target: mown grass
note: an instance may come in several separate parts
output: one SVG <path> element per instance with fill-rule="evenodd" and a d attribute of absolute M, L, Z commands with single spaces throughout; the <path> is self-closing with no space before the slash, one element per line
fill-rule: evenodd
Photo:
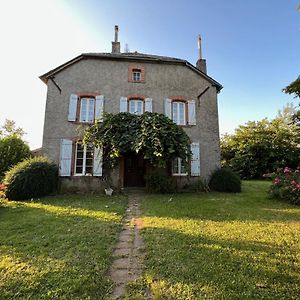
<path fill-rule="evenodd" d="M 19 202 L 0 200 L 0 299 L 102 299 L 111 291 L 112 287 L 105 274 L 111 262 L 112 249 L 117 239 L 121 226 L 121 220 L 124 213 L 127 201 L 125 197 L 117 196 L 112 197 L 98 196 L 77 196 L 60 196 L 44 198 L 39 201 Z"/>
<path fill-rule="evenodd" d="M 146 244 L 145 277 L 140 281 L 130 285 L 128 292 L 127 299 L 143 299 L 144 290 L 148 285 L 155 299 L 299 299 L 300 291 L 300 208 L 268 198 L 266 191 L 268 187 L 268 182 L 251 181 L 243 183 L 243 192 L 239 194 L 209 193 L 205 194 L 151 195 L 145 197 L 142 204 L 144 228 L 142 232 Z"/>

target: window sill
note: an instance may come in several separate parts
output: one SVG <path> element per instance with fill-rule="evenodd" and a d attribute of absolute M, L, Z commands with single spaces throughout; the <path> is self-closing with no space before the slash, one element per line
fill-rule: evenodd
<path fill-rule="evenodd" d="M 172 176 L 177 177 L 184 177 L 188 176 L 188 173 L 179 174 L 175 173 L 173 174 L 172 175 Z"/>
<path fill-rule="evenodd" d="M 141 81 L 136 81 L 130 80 L 127 82 L 134 83 L 145 83 L 145 81 L 139 80 Z"/>

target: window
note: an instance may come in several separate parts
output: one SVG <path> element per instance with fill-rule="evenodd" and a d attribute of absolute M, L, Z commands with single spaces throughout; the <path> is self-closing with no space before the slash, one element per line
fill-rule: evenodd
<path fill-rule="evenodd" d="M 76 146 L 75 168 L 75 175 L 92 175 L 93 173 L 94 150 L 94 149 L 92 145 L 84 145 L 80 143 L 77 143 Z"/>
<path fill-rule="evenodd" d="M 80 116 L 79 118 L 80 122 L 92 123 L 94 122 L 95 108 L 95 99 L 93 98 L 81 98 L 80 107 Z"/>
<path fill-rule="evenodd" d="M 172 175 L 175 176 L 186 176 L 187 174 L 186 166 L 184 165 L 184 161 L 180 158 L 178 157 L 173 160 L 172 167 Z"/>
<path fill-rule="evenodd" d="M 133 69 L 132 76 L 132 80 L 135 81 L 141 81 L 141 70 L 139 69 Z"/>
<path fill-rule="evenodd" d="M 133 65 L 128 67 L 128 82 L 139 83 L 144 83 L 145 81 L 145 69 L 143 66 L 139 65 Z"/>
<path fill-rule="evenodd" d="M 185 102 L 173 101 L 172 104 L 172 118 L 174 122 L 178 125 L 186 125 L 186 106 Z"/>
<path fill-rule="evenodd" d="M 143 114 L 144 107 L 143 109 L 144 104 L 143 100 L 139 99 L 133 99 L 129 100 L 129 112 L 135 114 L 139 115 Z"/>

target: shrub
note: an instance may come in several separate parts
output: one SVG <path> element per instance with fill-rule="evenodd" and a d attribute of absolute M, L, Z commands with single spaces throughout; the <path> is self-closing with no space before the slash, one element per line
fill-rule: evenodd
<path fill-rule="evenodd" d="M 29 147 L 21 138 L 15 135 L 11 135 L 0 139 L 0 180 L 4 175 L 6 171 L 7 171 L 13 166 L 21 161 L 30 157 L 31 155 Z"/>
<path fill-rule="evenodd" d="M 211 189 L 216 191 L 223 192 L 229 192 L 234 193 L 241 192 L 241 181 L 239 176 L 229 168 L 221 168 L 223 169 L 218 169 L 213 172 L 210 179 L 209 186 Z"/>
<path fill-rule="evenodd" d="M 200 178 L 195 181 L 193 181 L 184 185 L 182 189 L 182 191 L 191 192 L 209 192 L 209 188 L 206 182 Z"/>
<path fill-rule="evenodd" d="M 149 172 L 145 177 L 147 190 L 152 193 L 170 193 L 175 191 L 175 184 L 172 178 L 171 178 L 166 174 L 165 170 L 159 169 Z"/>
<path fill-rule="evenodd" d="M 5 174 L 4 183 L 6 186 L 6 198 L 13 200 L 23 200 L 47 195 L 53 192 L 57 188 L 58 176 L 58 170 L 56 165 L 44 157 L 35 157 L 37 158 L 28 159 L 16 165 Z"/>
<path fill-rule="evenodd" d="M 273 197 L 282 199 L 294 204 L 300 205 L 300 167 L 295 170 L 285 167 L 284 169 L 280 169 L 275 173 L 273 177 L 273 181 L 269 191 L 269 194 Z"/>

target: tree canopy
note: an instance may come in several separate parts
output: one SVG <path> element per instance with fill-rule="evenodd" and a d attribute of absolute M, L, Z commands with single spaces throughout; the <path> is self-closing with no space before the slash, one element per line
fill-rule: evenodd
<path fill-rule="evenodd" d="M 293 95 L 296 98 L 300 98 L 300 75 L 298 78 L 282 90 L 287 94 Z M 299 127 L 300 127 L 300 110 L 299 110 L 295 112 L 292 118 L 292 122 L 295 124 Z"/>
<path fill-rule="evenodd" d="M 191 157 L 190 142 L 189 138 L 183 129 L 163 114 L 146 112 L 141 115 L 136 115 L 128 113 L 110 114 L 106 113 L 103 118 L 103 122 L 97 122 L 86 129 L 83 139 L 84 143 L 91 143 L 97 147 L 103 148 L 105 154 L 104 157 L 107 163 L 113 165 L 118 157 L 128 152 L 142 153 L 145 159 L 149 161 L 152 165 L 160 167 L 165 167 L 170 160 L 176 157 L 180 157 L 185 160 Z"/>
<path fill-rule="evenodd" d="M 20 138 L 21 138 L 24 136 L 25 132 L 21 127 L 16 127 L 15 121 L 7 119 L 6 118 L 4 125 L 0 127 L 0 138 L 2 137 L 11 136 L 9 135 L 14 135 Z"/>
<path fill-rule="evenodd" d="M 239 172 L 242 178 L 260 178 L 263 174 L 275 171 L 278 168 L 287 166 L 296 168 L 299 164 L 300 150 L 300 138 L 295 125 L 291 123 L 291 118 L 295 110 L 289 108 L 279 112 L 278 116 L 272 120 L 264 119 L 260 121 L 248 121 L 245 125 L 241 125 L 236 129 L 234 134 L 223 136 L 221 140 L 221 147 L 222 165 L 231 167 Z"/>

